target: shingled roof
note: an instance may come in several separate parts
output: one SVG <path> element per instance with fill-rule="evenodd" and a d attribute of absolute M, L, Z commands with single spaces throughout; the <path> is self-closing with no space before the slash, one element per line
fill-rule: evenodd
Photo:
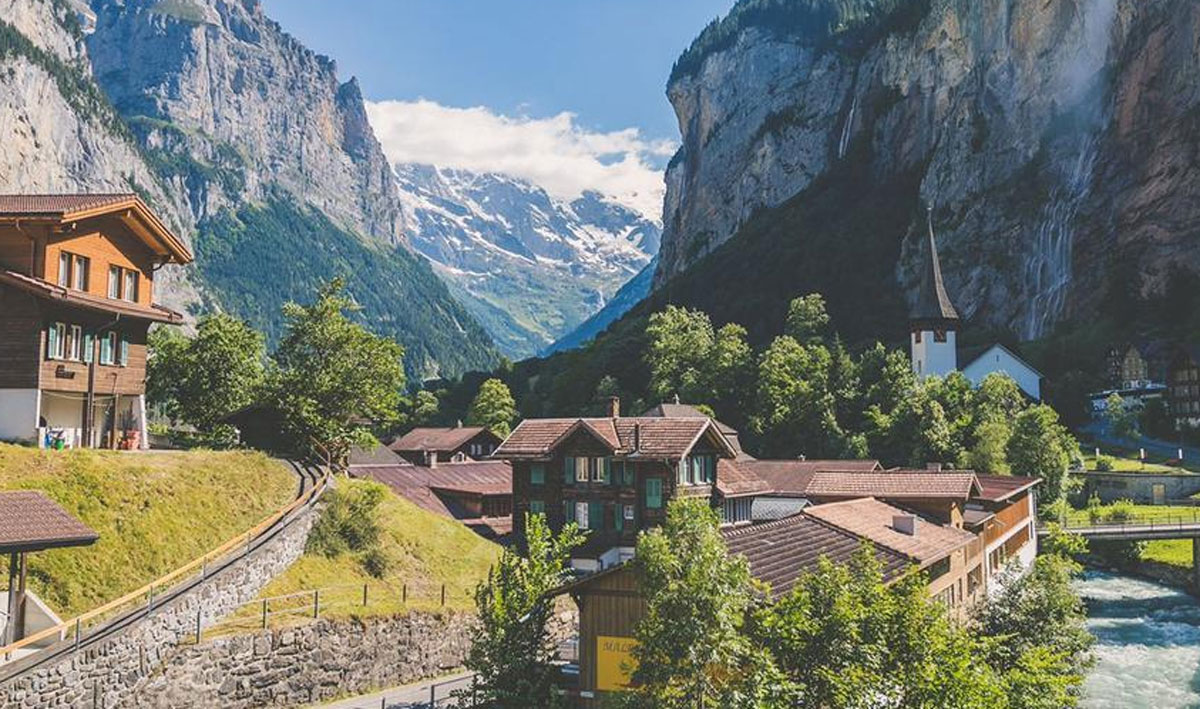
<path fill-rule="evenodd" d="M 862 539 L 855 534 L 810 516 L 807 512 L 777 521 L 722 529 L 729 553 L 743 555 L 749 563 L 751 573 L 755 578 L 770 584 L 772 597 L 784 595 L 793 588 L 801 575 L 815 570 L 819 560 L 824 557 L 837 564 L 846 564 L 862 544 Z M 890 580 L 901 574 L 913 562 L 908 556 L 886 546 L 877 545 L 874 550 L 876 557 L 882 565 L 885 579 Z"/>
<path fill-rule="evenodd" d="M 944 498 L 967 500 L 981 491 L 975 473 L 967 471 L 945 472 L 920 471 L 847 472 L 829 471 L 818 471 L 813 473 L 802 494 L 811 497 L 875 497 L 887 499 Z"/>
<path fill-rule="evenodd" d="M 440 462 L 435 468 L 406 464 L 353 466 L 349 471 L 353 477 L 373 479 L 388 486 L 398 495 L 426 510 L 461 522 L 487 538 L 500 538 L 512 531 L 511 516 L 482 518 L 468 517 L 466 512 L 448 496 L 437 494 L 443 492 L 476 495 L 512 495 L 512 472 L 509 463 L 501 461 Z"/>
<path fill-rule="evenodd" d="M 177 263 L 189 263 L 194 258 L 190 250 L 182 240 L 171 231 L 135 193 L 101 193 L 91 194 L 0 194 L 0 221 L 45 222 L 61 224 L 113 214 L 119 215 L 137 236 L 158 253 Z"/>
<path fill-rule="evenodd" d="M 1032 488 L 1041 482 L 1040 478 L 1016 476 L 1009 476 L 976 474 L 980 487 L 978 498 L 991 502 L 1003 502 L 1020 493 Z"/>
<path fill-rule="evenodd" d="M 0 553 L 23 552 L 62 547 L 88 545 L 98 540 L 98 534 L 43 494 L 36 491 L 0 491 Z"/>
<path fill-rule="evenodd" d="M 932 213 L 929 222 L 927 238 L 923 252 L 917 298 L 911 314 L 911 321 L 922 322 L 957 321 L 959 316 L 945 290 L 932 222 Z"/>
<path fill-rule="evenodd" d="M 741 460 L 737 463 L 743 471 L 760 479 L 771 490 L 782 495 L 793 495 L 804 496 L 814 473 L 820 471 L 855 473 L 882 471 L 879 461 L 871 459 L 825 460 Z"/>
<path fill-rule="evenodd" d="M 452 452 L 464 445 L 473 438 L 487 429 L 480 426 L 459 426 L 455 427 L 423 427 L 415 428 L 391 443 L 388 447 L 394 451 L 423 451 Z"/>
<path fill-rule="evenodd" d="M 838 528 L 870 540 L 877 546 L 889 549 L 918 561 L 923 568 L 976 540 L 976 535 L 960 529 L 933 523 L 875 499 L 866 498 L 819 505 L 807 508 L 803 514 L 817 518 Z M 916 520 L 916 533 L 911 535 L 898 530 L 892 525 L 896 516 L 913 516 Z"/>
<path fill-rule="evenodd" d="M 743 469 L 746 461 L 737 460 L 719 459 L 717 466 L 717 476 L 716 483 L 718 492 L 725 498 L 730 498 L 751 495 L 760 495 L 771 491 L 771 486 L 760 477 Z"/>
<path fill-rule="evenodd" d="M 621 417 L 617 418 L 524 419 L 492 455 L 497 458 L 541 458 L 549 456 L 557 445 L 576 432 L 585 431 L 609 448 L 616 456 L 676 459 L 686 455 L 704 434 L 711 431 L 713 438 L 732 458 L 737 454 L 711 419 L 688 417 L 671 418 L 655 417 Z"/>

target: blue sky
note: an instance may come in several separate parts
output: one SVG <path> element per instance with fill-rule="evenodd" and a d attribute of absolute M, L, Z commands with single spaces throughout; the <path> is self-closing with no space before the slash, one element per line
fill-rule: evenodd
<path fill-rule="evenodd" d="M 371 105 L 371 119 L 392 160 L 440 162 L 458 168 L 507 170 L 568 196 L 581 182 L 596 181 L 596 188 L 629 201 L 647 203 L 648 177 L 633 178 L 639 169 L 659 170 L 678 138 L 677 124 L 665 96 L 665 82 L 674 60 L 710 19 L 727 12 L 733 0 L 401 0 L 263 0 L 268 14 L 312 49 L 336 59 L 342 77 L 357 76 Z M 591 157 L 596 163 L 589 166 L 576 161 L 552 166 L 553 153 Z M 457 143 L 470 134 L 475 144 L 461 150 Z M 443 135 L 417 136 L 413 132 L 439 132 Z M 539 164 L 520 165 L 522 157 Z"/>

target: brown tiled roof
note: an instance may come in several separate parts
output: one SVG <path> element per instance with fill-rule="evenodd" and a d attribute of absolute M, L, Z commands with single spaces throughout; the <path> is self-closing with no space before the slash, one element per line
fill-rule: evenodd
<path fill-rule="evenodd" d="M 382 444 L 376 444 L 369 447 L 362 447 L 356 446 L 351 449 L 349 456 L 349 465 L 353 466 L 368 465 L 393 465 L 405 462 L 400 456 Z"/>
<path fill-rule="evenodd" d="M 0 284 L 15 287 L 44 299 L 57 301 L 86 309 L 121 314 L 127 316 L 163 323 L 180 323 L 183 319 L 182 314 L 156 304 L 146 306 L 126 301 L 107 298 L 59 286 L 48 281 L 9 270 L 0 270 Z"/>
<path fill-rule="evenodd" d="M 765 493 L 771 490 L 770 486 L 763 480 L 757 476 L 742 469 L 746 461 L 719 459 L 717 466 L 717 488 L 719 493 L 726 498 Z"/>
<path fill-rule="evenodd" d="M 1005 476 L 976 474 L 981 489 L 975 497 L 992 502 L 1001 502 L 1035 486 L 1041 482 L 1040 478 L 1013 476 Z"/>
<path fill-rule="evenodd" d="M 818 471 L 813 473 L 803 494 L 813 497 L 875 497 L 888 499 L 945 498 L 966 500 L 980 490 L 974 472 L 960 471 L 954 472 L 912 471 L 858 472 Z"/>
<path fill-rule="evenodd" d="M 852 533 L 802 513 L 778 521 L 726 528 L 722 532 L 730 553 L 743 555 L 748 561 L 752 576 L 771 585 L 771 594 L 777 598 L 791 590 L 800 576 L 814 570 L 820 558 L 826 557 L 833 563 L 845 564 L 861 546 L 862 539 Z M 883 567 L 885 579 L 891 580 L 902 573 L 911 562 L 908 557 L 885 546 L 876 545 L 874 550 L 876 557 Z"/>
<path fill-rule="evenodd" d="M 943 558 L 952 552 L 965 546 L 976 539 L 975 535 L 957 528 L 939 525 L 916 517 L 916 535 L 909 535 L 893 528 L 893 517 L 910 514 L 900 509 L 871 498 L 865 498 L 813 506 L 804 510 L 803 514 L 811 516 L 916 560 L 924 567 Z"/>
<path fill-rule="evenodd" d="M 550 455 L 554 447 L 572 433 L 582 430 L 588 432 L 611 449 L 615 455 L 629 457 L 678 458 L 686 454 L 707 430 L 714 430 L 714 438 L 727 448 L 731 457 L 736 453 L 709 418 L 621 417 L 620 418 L 524 419 L 493 454 L 498 458 L 544 457 Z"/>
<path fill-rule="evenodd" d="M 459 426 L 461 427 L 438 428 L 425 427 L 415 428 L 391 443 L 388 447 L 394 451 L 429 451 L 452 452 L 464 445 L 477 435 L 485 431 L 485 427 L 475 426 Z"/>
<path fill-rule="evenodd" d="M 503 461 L 467 461 L 440 463 L 433 468 L 407 464 L 354 466 L 349 471 L 353 477 L 373 479 L 386 485 L 397 494 L 424 509 L 461 522 L 490 538 L 499 537 L 511 532 L 511 516 L 494 518 L 479 518 L 467 517 L 465 512 L 447 496 L 440 496 L 438 492 L 496 495 L 512 495 L 512 473 L 510 464 Z"/>
<path fill-rule="evenodd" d="M 0 553 L 37 550 L 60 547 L 89 545 L 95 541 L 99 535 L 42 493 L 35 491 L 0 491 Z"/>
<path fill-rule="evenodd" d="M 139 236 L 143 238 L 150 237 L 154 242 L 153 246 L 178 263 L 189 263 L 194 257 L 188 248 L 149 208 L 136 193 L 102 193 L 98 194 L 0 194 L 0 221 L 32 220 L 63 223 L 115 213 L 136 214 Z"/>
<path fill-rule="evenodd" d="M 782 495 L 804 495 L 814 473 L 818 471 L 853 472 L 871 472 L 881 470 L 878 460 L 807 460 L 761 460 L 739 461 L 739 465 L 748 473 L 760 478 L 773 491 Z"/>

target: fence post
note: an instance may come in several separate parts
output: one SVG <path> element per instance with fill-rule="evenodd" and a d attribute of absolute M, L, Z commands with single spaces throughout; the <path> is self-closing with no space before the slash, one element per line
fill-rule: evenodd
<path fill-rule="evenodd" d="M 262 602 L 261 615 L 261 627 L 266 630 L 268 621 L 268 599 L 264 599 Z"/>
<path fill-rule="evenodd" d="M 199 607 L 197 611 L 196 622 L 196 643 L 198 646 L 201 642 L 202 636 L 202 611 Z"/>
<path fill-rule="evenodd" d="M 430 685 L 430 708 L 436 707 L 436 684 Z"/>
<path fill-rule="evenodd" d="M 362 604 L 364 607 L 368 605 L 368 584 L 364 583 L 363 587 L 362 600 Z"/>
<path fill-rule="evenodd" d="M 81 642 L 81 621 L 77 616 L 75 624 L 75 628 L 74 649 L 77 653 L 80 648 Z"/>
<path fill-rule="evenodd" d="M 152 583 L 149 588 L 148 597 L 148 612 L 153 610 L 154 590 L 155 589 Z"/>
<path fill-rule="evenodd" d="M 245 547 L 244 556 L 248 555 L 250 552 L 252 537 L 251 533 L 248 531 L 246 534 L 246 540 Z"/>
<path fill-rule="evenodd" d="M 319 589 L 314 590 L 313 603 L 313 618 L 316 619 L 319 613 Z"/>
<path fill-rule="evenodd" d="M 402 603 L 407 604 L 407 584 L 402 584 Z"/>
<path fill-rule="evenodd" d="M 445 584 L 442 584 L 441 589 L 441 605 L 445 607 L 446 597 L 446 588 Z"/>

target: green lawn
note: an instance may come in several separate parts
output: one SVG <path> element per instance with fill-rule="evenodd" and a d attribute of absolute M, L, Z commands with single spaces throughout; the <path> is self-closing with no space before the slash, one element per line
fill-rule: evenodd
<path fill-rule="evenodd" d="M 271 625 L 301 622 L 311 616 L 314 589 L 320 589 L 321 617 L 362 617 L 392 615 L 415 609 L 435 610 L 441 607 L 441 586 L 446 585 L 446 607 L 457 611 L 474 608 L 473 591 L 499 557 L 500 547 L 482 538 L 458 522 L 425 510 L 389 491 L 377 510 L 381 535 L 380 546 L 389 562 L 389 568 L 382 578 L 375 578 L 366 572 L 357 556 L 348 553 L 334 558 L 307 552 L 286 572 L 272 581 L 260 594 L 260 598 L 270 598 Z M 223 632 L 256 628 L 261 624 L 261 603 L 246 605 L 222 628 Z M 360 485 L 361 481 L 338 479 L 337 486 Z M 364 584 L 368 587 L 368 602 L 364 607 L 362 600 Z M 408 593 L 407 603 L 402 601 L 405 585 Z"/>
<path fill-rule="evenodd" d="M 1119 457 L 1114 453 L 1102 451 L 1102 455 L 1113 459 L 1113 472 L 1135 472 L 1158 473 L 1185 472 L 1180 468 L 1169 466 L 1160 463 L 1148 462 L 1144 464 L 1135 456 L 1131 457 Z M 1096 456 L 1092 453 L 1083 454 L 1085 468 L 1090 471 L 1096 471 Z"/>
<path fill-rule="evenodd" d="M 1144 560 L 1156 561 L 1175 566 L 1190 568 L 1192 563 L 1193 554 L 1192 541 L 1188 539 L 1152 541 L 1146 544 L 1142 557 Z"/>
<path fill-rule="evenodd" d="M 30 587 L 64 618 L 84 612 L 137 588 L 199 556 L 254 525 L 295 498 L 297 479 L 288 467 L 260 453 L 202 451 L 126 452 L 82 450 L 52 452 L 0 443 L 0 489 L 39 489 L 93 528 L 101 538 L 91 547 L 52 550 L 29 554 Z"/>

